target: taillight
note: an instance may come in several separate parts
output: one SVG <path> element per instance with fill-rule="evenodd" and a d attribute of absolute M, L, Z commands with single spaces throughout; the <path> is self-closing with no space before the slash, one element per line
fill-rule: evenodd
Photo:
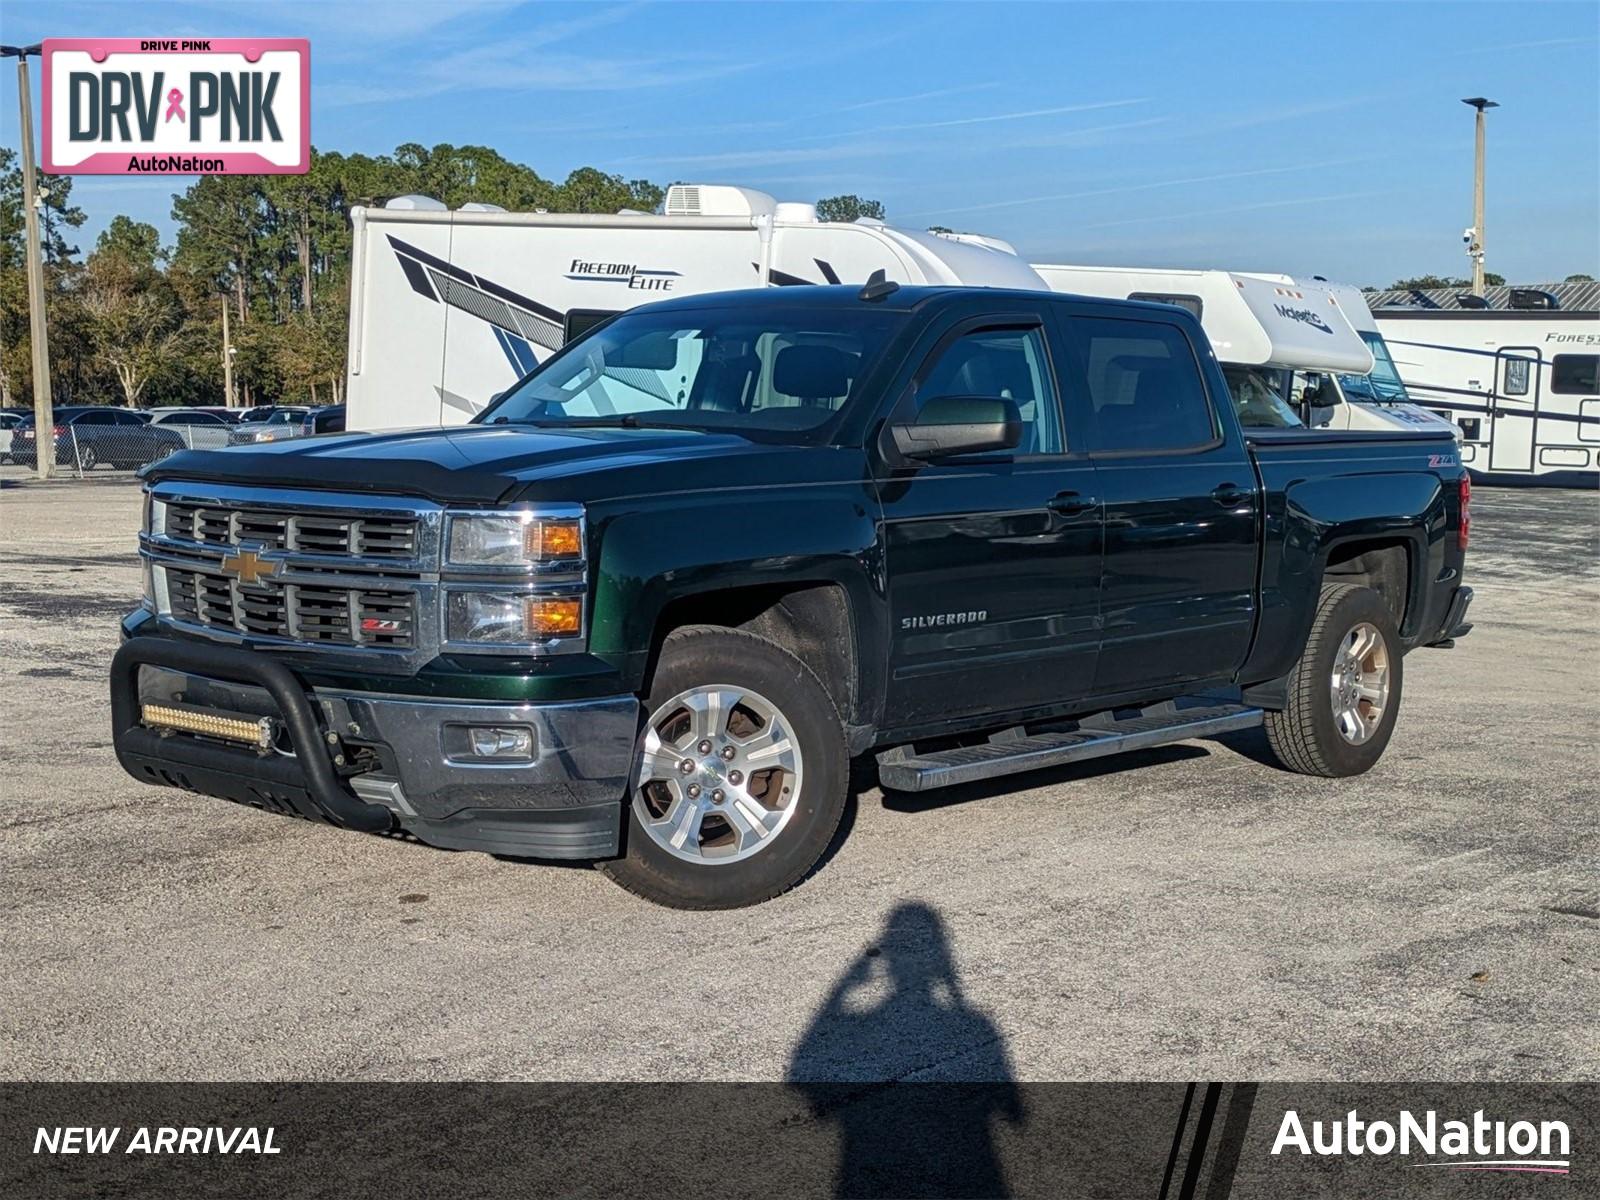
<path fill-rule="evenodd" d="M 1466 550 L 1469 542 L 1471 521 L 1470 512 L 1471 488 L 1469 479 L 1464 473 L 1459 481 L 1459 512 L 1458 545 L 1461 550 Z"/>
<path fill-rule="evenodd" d="M 65 436 L 67 432 L 67 427 L 62 425 L 55 425 L 53 428 L 53 434 L 58 437 Z"/>

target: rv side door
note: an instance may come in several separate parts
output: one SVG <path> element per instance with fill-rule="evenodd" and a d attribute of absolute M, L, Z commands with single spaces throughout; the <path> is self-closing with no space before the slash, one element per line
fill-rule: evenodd
<path fill-rule="evenodd" d="M 1495 362 L 1495 384 L 1491 401 L 1489 471 L 1529 472 L 1533 469 L 1540 390 L 1542 383 L 1541 353 L 1538 347 L 1504 347 L 1497 352 Z"/>

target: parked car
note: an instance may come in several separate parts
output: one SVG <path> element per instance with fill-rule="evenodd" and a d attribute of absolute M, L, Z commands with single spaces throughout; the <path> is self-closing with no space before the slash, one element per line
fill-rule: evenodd
<path fill-rule="evenodd" d="M 131 410 L 99 406 L 65 406 L 54 409 L 54 451 L 56 464 L 70 464 L 86 471 L 103 464 L 126 470 L 162 459 L 187 446 L 179 432 L 149 424 L 141 414 Z M 34 419 L 30 413 L 14 428 L 11 455 L 15 462 L 31 467 L 37 464 L 38 440 Z"/>
<path fill-rule="evenodd" d="M 29 414 L 29 410 L 19 408 L 11 409 L 0 409 L 0 463 L 11 462 L 12 431 Z"/>
<path fill-rule="evenodd" d="M 172 430 L 180 436 L 188 448 L 212 449 L 227 446 L 234 422 L 222 413 L 227 410 L 163 407 L 146 410 L 151 425 Z"/>
<path fill-rule="evenodd" d="M 303 434 L 308 436 L 320 434 L 345 432 L 346 407 L 342 404 L 322 407 L 310 411 L 303 420 L 302 425 Z"/>
<path fill-rule="evenodd" d="M 231 428 L 228 435 L 228 445 L 250 444 L 282 440 L 303 435 L 302 421 L 311 410 L 303 406 L 280 406 L 272 409 L 269 415 L 260 420 L 242 421 Z"/>
<path fill-rule="evenodd" d="M 782 893 L 820 863 L 848 805 L 852 757 L 873 752 L 885 787 L 918 792 L 1261 725 L 1276 763 L 1313 777 L 1355 777 L 1376 765 L 1396 727 L 1408 652 L 1465 636 L 1470 489 L 1450 430 L 1326 431 L 1294 424 L 1245 432 L 1199 320 L 1178 306 L 983 287 L 898 287 L 879 276 L 864 287 L 787 288 L 687 297 L 627 311 L 555 354 L 466 427 L 297 440 L 246 454 L 196 451 L 150 469 L 144 604 L 126 618 L 110 677 L 116 755 L 134 778 L 368 831 L 405 830 L 427 844 L 523 857 L 596 860 L 616 883 L 659 903 L 700 910 L 753 904 Z"/>

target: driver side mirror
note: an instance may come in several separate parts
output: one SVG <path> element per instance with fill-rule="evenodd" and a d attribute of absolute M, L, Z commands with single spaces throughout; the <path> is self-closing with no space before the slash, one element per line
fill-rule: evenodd
<path fill-rule="evenodd" d="M 1012 450 L 1022 442 L 1022 423 L 1019 409 L 1015 402 L 1006 398 L 977 396 L 946 396 L 933 398 L 924 404 L 915 421 L 891 424 L 887 431 L 896 452 L 905 460 L 924 461 L 963 454 Z"/>

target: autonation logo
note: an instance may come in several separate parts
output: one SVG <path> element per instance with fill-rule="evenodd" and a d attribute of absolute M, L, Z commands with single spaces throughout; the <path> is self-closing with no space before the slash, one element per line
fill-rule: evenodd
<path fill-rule="evenodd" d="M 1419 1116 L 1402 1109 L 1393 1120 L 1363 1120 L 1353 1108 L 1340 1120 L 1312 1120 L 1309 1131 L 1297 1110 L 1286 1110 L 1271 1152 L 1275 1156 L 1294 1149 L 1304 1156 L 1332 1157 L 1369 1155 L 1377 1159 L 1392 1155 L 1442 1157 L 1443 1161 L 1416 1163 L 1407 1165 L 1470 1171 L 1519 1172 L 1568 1175 L 1570 1168 L 1570 1128 L 1562 1121 L 1511 1121 L 1489 1120 L 1482 1109 L 1473 1113 L 1470 1121 L 1440 1119 L 1432 1109 Z"/>

